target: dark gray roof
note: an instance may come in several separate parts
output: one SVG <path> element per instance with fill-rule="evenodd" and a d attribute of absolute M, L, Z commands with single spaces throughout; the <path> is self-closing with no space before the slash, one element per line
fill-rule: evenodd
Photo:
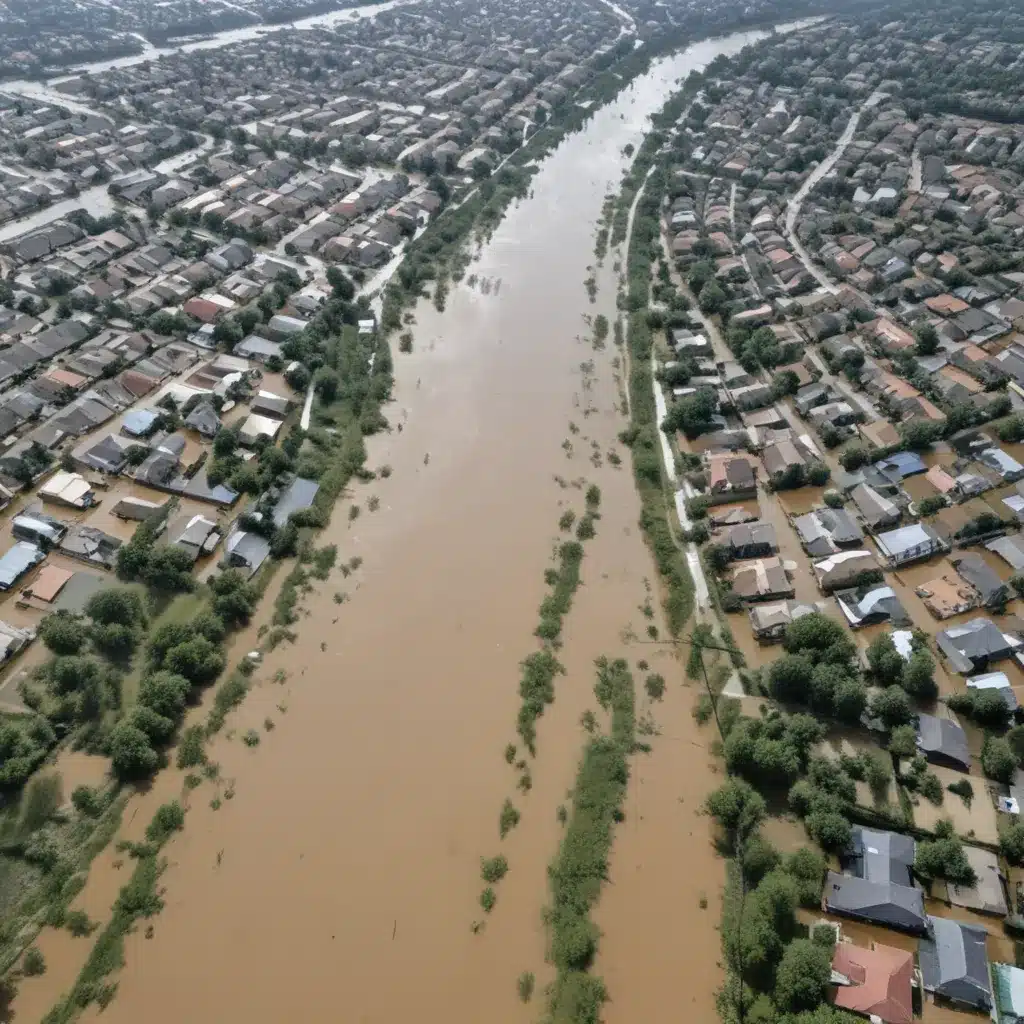
<path fill-rule="evenodd" d="M 842 869 L 851 875 L 874 882 L 890 882 L 905 886 L 911 886 L 911 869 L 915 860 L 916 846 L 914 838 L 897 833 L 873 830 L 856 826 L 852 830 L 851 847 L 840 856 Z"/>
<path fill-rule="evenodd" d="M 826 879 L 824 898 L 825 908 L 831 912 L 901 930 L 921 934 L 927 929 L 922 893 L 918 889 L 890 882 L 879 882 L 829 872 Z"/>
<path fill-rule="evenodd" d="M 986 930 L 980 926 L 929 916 L 927 920 L 929 935 L 921 940 L 919 947 L 919 960 L 923 983 L 926 990 L 958 1003 L 986 1011 L 992 1007 L 992 996 L 989 978 L 986 948 Z"/>
<path fill-rule="evenodd" d="M 286 523 L 292 512 L 310 507 L 319 489 L 319 485 L 316 481 L 303 478 L 297 476 L 283 491 L 274 509 L 273 520 L 275 526 L 280 527 Z"/>
<path fill-rule="evenodd" d="M 753 522 L 734 526 L 728 531 L 727 542 L 732 549 L 742 549 L 752 547 L 767 547 L 773 551 L 778 549 L 778 544 L 774 527 L 771 523 L 759 522 Z"/>
<path fill-rule="evenodd" d="M 269 541 L 259 534 L 240 530 L 235 530 L 227 540 L 226 545 L 229 563 L 235 567 L 248 570 L 250 575 L 256 572 L 269 555 L 270 549 Z"/>
<path fill-rule="evenodd" d="M 1022 649 L 1021 645 L 1012 643 L 991 620 L 980 617 L 939 632 L 936 637 L 936 644 L 958 672 L 966 673 L 985 668 L 989 663 L 1009 656 L 1016 651 Z"/>
<path fill-rule="evenodd" d="M 860 626 L 885 621 L 890 621 L 896 624 L 908 624 L 910 620 L 896 593 L 891 587 L 878 585 L 835 592 L 835 596 L 851 626 Z"/>
<path fill-rule="evenodd" d="M 78 525 L 71 530 L 60 546 L 60 551 L 65 554 L 106 568 L 112 568 L 115 563 L 118 549 L 122 546 L 122 541 L 96 528 L 84 525 Z"/>
<path fill-rule="evenodd" d="M 968 771 L 971 763 L 966 734 L 959 724 L 947 718 L 940 718 L 926 714 L 920 714 L 918 718 L 917 747 L 929 761 Z"/>
<path fill-rule="evenodd" d="M 212 437 L 220 427 L 220 419 L 216 410 L 209 401 L 200 401 L 192 410 L 184 421 L 185 426 L 196 431 L 205 436 Z"/>
<path fill-rule="evenodd" d="M 950 560 L 958 574 L 978 590 L 985 604 L 993 603 L 1006 594 L 1006 588 L 996 573 L 979 555 L 971 553 L 965 553 Z"/>

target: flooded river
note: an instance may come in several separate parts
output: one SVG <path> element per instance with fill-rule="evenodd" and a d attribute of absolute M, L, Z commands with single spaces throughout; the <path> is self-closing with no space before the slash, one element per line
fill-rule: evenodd
<path fill-rule="evenodd" d="M 392 473 L 352 492 L 364 513 L 350 521 L 344 498 L 322 542 L 338 544 L 340 562 L 359 555 L 363 567 L 345 579 L 338 571 L 307 600 L 297 643 L 269 654 L 250 696 L 212 747 L 237 795 L 214 811 L 208 783 L 191 794 L 185 832 L 167 847 L 166 906 L 148 939 L 142 929 L 128 939 L 118 995 L 101 1017 L 107 1024 L 248 1021 L 517 1021 L 535 1020 L 548 972 L 541 912 L 547 900 L 547 868 L 561 836 L 556 809 L 567 801 L 584 740 L 579 715 L 593 706 L 594 658 L 628 656 L 636 673 L 639 713 L 651 711 L 658 730 L 649 755 L 637 754 L 624 823 L 617 831 L 611 877 L 594 916 L 605 934 L 597 967 L 609 985 L 608 1022 L 675 1020 L 684 1005 L 696 1020 L 712 1020 L 719 973 L 718 894 L 723 875 L 698 808 L 715 781 L 708 730 L 698 729 L 689 713 L 695 698 L 668 646 L 638 642 L 648 624 L 641 611 L 655 572 L 637 526 L 640 509 L 617 433 L 623 428 L 613 346 L 594 352 L 582 314 L 615 314 L 612 258 L 605 262 L 596 306 L 584 291 L 603 196 L 616 187 L 626 163 L 622 147 L 639 144 L 651 115 L 685 74 L 762 36 L 752 32 L 698 44 L 657 64 L 544 162 L 529 198 L 514 207 L 470 269 L 477 281 L 453 287 L 445 314 L 420 303 L 412 355 L 396 355 L 398 381 L 388 416 L 395 430 L 370 442 L 370 467 L 391 466 Z M 529 652 L 561 510 L 584 508 L 580 480 L 599 484 L 603 498 L 597 537 L 587 542 L 580 588 L 566 622 L 556 700 L 540 721 L 532 792 L 520 795 L 502 750 L 514 738 L 519 661 Z M 501 852 L 510 862 L 496 905 L 479 934 L 480 858 Z M 128 808 L 128 829 L 139 833 L 158 803 L 178 794 L 182 779 L 170 770 Z M 63 944 L 34 992 L 68 984 L 78 971 Z M 640 658 L 668 679 L 665 699 L 651 707 L 643 692 Z M 500 843 L 497 815 L 506 796 L 522 810 L 522 822 Z M 519 1003 L 515 981 L 523 970 L 538 975 L 534 1006 Z M 101 856 L 86 891 L 108 891 L 111 859 Z M 251 726 L 263 735 L 255 750 L 239 742 Z"/>

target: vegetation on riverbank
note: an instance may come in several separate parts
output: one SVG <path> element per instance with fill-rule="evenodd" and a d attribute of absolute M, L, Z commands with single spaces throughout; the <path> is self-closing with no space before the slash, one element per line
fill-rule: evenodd
<path fill-rule="evenodd" d="M 590 915 L 607 875 L 615 822 L 620 820 L 629 777 L 629 759 L 635 744 L 635 697 L 633 677 L 625 661 L 600 658 L 597 663 L 597 680 L 594 689 L 598 702 L 609 715 L 608 733 L 588 739 L 573 790 L 572 806 L 560 848 L 549 869 L 551 904 L 546 914 L 549 933 L 549 958 L 556 967 L 556 977 L 548 991 L 548 1008 L 552 1021 L 585 1024 L 599 1020 L 600 1006 L 608 997 L 602 980 L 589 972 L 598 946 L 599 932 Z"/>

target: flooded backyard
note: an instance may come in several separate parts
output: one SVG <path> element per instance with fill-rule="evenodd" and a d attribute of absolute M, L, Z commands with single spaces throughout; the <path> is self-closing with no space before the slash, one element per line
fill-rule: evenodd
<path fill-rule="evenodd" d="M 477 281 L 453 287 L 444 315 L 422 301 L 416 312 L 414 353 L 397 356 L 395 399 L 386 411 L 394 430 L 369 441 L 369 468 L 391 467 L 391 473 L 353 490 L 318 543 L 336 543 L 340 562 L 359 556 L 363 566 L 345 579 L 339 571 L 306 600 L 297 642 L 267 655 L 254 690 L 211 747 L 234 798 L 211 807 L 211 785 L 191 791 L 185 832 L 169 846 L 164 912 L 128 939 L 117 997 L 103 1013 L 104 1022 L 337 1020 L 528 1021 L 539 1014 L 517 998 L 516 976 L 535 972 L 539 1002 L 548 974 L 541 912 L 547 900 L 547 869 L 563 833 L 556 810 L 568 800 L 583 743 L 581 712 L 593 708 L 594 658 L 628 657 L 637 683 L 638 713 L 653 716 L 652 754 L 636 756 L 624 823 L 617 830 L 611 877 L 594 917 L 605 935 L 597 967 L 609 986 L 608 1022 L 676 1018 L 680 990 L 699 1020 L 711 1020 L 719 981 L 718 894 L 724 876 L 699 805 L 716 782 L 709 732 L 690 716 L 695 698 L 669 645 L 639 641 L 655 571 L 637 525 L 640 509 L 622 446 L 616 348 L 594 351 L 583 313 L 614 315 L 615 280 L 608 257 L 595 306 L 584 292 L 603 197 L 616 187 L 626 163 L 622 147 L 639 144 L 649 118 L 684 74 L 761 36 L 749 33 L 698 44 L 657 64 L 544 161 L 528 197 L 513 209 L 469 269 Z M 583 511 L 583 489 L 592 482 L 602 488 L 601 519 L 585 550 L 580 588 L 565 624 L 555 702 L 540 721 L 532 791 L 521 795 L 502 751 L 515 737 L 520 659 L 537 647 L 532 635 L 562 511 Z M 37 1020 L 74 979 L 89 949 L 43 935 L 49 971 L 26 987 L 15 1010 L 21 1020 Z M 138 839 L 158 804 L 184 793 L 182 773 L 167 769 L 128 809 L 121 835 Z M 496 905 L 479 932 L 480 859 L 501 852 L 510 862 Z M 127 873 L 106 853 L 98 859 L 80 901 L 108 904 Z M 641 659 L 669 682 L 664 699 L 651 706 L 643 693 Z M 521 823 L 500 843 L 497 817 L 506 796 L 522 811 Z M 229 662 L 244 654 L 268 614 L 276 585 L 251 629 L 235 640 Z M 275 726 L 253 750 L 239 736 L 269 719 Z M 94 1006 L 81 1019 L 101 1019 Z"/>

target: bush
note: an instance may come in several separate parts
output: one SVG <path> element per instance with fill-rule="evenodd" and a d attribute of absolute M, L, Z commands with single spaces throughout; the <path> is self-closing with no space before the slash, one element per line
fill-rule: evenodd
<path fill-rule="evenodd" d="M 508 868 L 507 858 L 500 854 L 492 858 L 481 860 L 481 874 L 484 881 L 490 883 L 495 883 L 501 880 L 507 872 Z"/>
<path fill-rule="evenodd" d="M 42 975 L 46 969 L 46 964 L 42 953 L 37 947 L 33 946 L 26 951 L 23 959 L 22 966 L 25 975 L 30 977 Z"/>
<path fill-rule="evenodd" d="M 995 731 L 1003 731 L 1009 724 L 1012 713 L 998 690 L 984 690 L 968 689 L 949 696 L 948 706 L 959 714 L 962 714 L 974 721 L 983 728 Z"/>
<path fill-rule="evenodd" d="M 877 693 L 870 703 L 870 715 L 879 719 L 889 730 L 902 725 L 907 725 L 913 721 L 914 715 L 907 696 L 902 689 L 891 685 L 889 688 Z"/>
<path fill-rule="evenodd" d="M 665 688 L 665 682 L 664 677 L 659 674 L 652 673 L 648 675 L 645 681 L 645 689 L 649 697 L 653 700 L 660 700 L 664 694 Z"/>
<path fill-rule="evenodd" d="M 138 703 L 149 708 L 158 714 L 175 722 L 179 721 L 183 713 L 186 701 L 191 688 L 188 680 L 181 675 L 167 671 L 159 671 L 143 678 L 139 688 Z"/>
<path fill-rule="evenodd" d="M 895 727 L 890 734 L 888 748 L 893 756 L 903 759 L 913 758 L 917 753 L 917 736 L 915 728 L 910 724 Z"/>
<path fill-rule="evenodd" d="M 65 916 L 64 924 L 73 937 L 86 937 L 98 926 L 89 918 L 88 914 L 81 910 L 69 911 Z"/>
<path fill-rule="evenodd" d="M 73 791 L 71 796 L 72 804 L 79 813 L 88 817 L 96 817 L 102 812 L 102 801 L 98 792 L 95 788 L 85 785 L 80 785 Z"/>
<path fill-rule="evenodd" d="M 764 800 L 748 782 L 734 778 L 727 781 L 708 796 L 705 802 L 705 809 L 722 827 L 729 838 L 730 844 L 734 843 L 737 837 L 744 838 L 753 834 L 766 816 L 766 805 Z"/>
<path fill-rule="evenodd" d="M 970 808 L 974 793 L 973 787 L 970 781 L 966 779 L 962 779 L 948 785 L 946 790 L 960 797 L 968 808 Z"/>
<path fill-rule="evenodd" d="M 177 800 L 159 806 L 146 830 L 146 839 L 158 846 L 162 846 L 173 833 L 182 829 L 184 825 L 185 812 Z"/>
<path fill-rule="evenodd" d="M 182 769 L 197 767 L 206 763 L 207 759 L 205 751 L 205 731 L 201 725 L 192 725 L 185 730 L 178 745 L 177 754 L 177 768 Z"/>

